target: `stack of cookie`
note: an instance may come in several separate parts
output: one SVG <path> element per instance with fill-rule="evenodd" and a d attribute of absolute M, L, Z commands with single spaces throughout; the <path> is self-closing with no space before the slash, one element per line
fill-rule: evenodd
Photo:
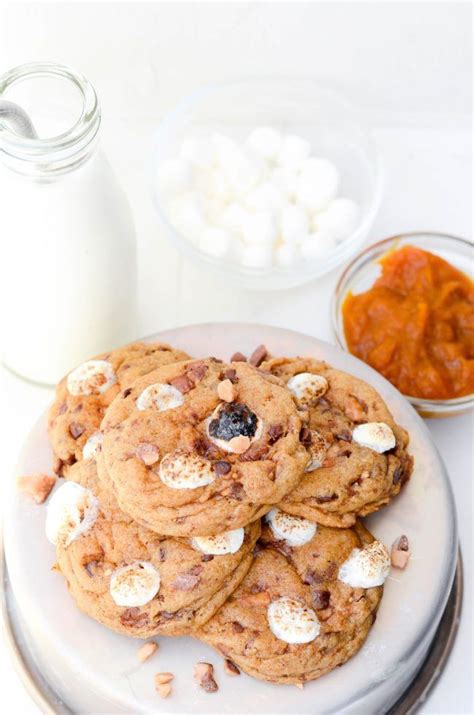
<path fill-rule="evenodd" d="M 195 359 L 167 345 L 139 343 L 117 350 L 80 365 L 59 384 L 49 419 L 49 434 L 55 457 L 55 471 L 66 478 L 48 503 L 47 536 L 56 546 L 59 567 L 78 606 L 90 616 L 115 631 L 137 637 L 190 634 L 212 645 L 227 659 L 253 676 L 274 682 L 299 684 L 325 674 L 351 657 L 362 645 L 374 620 L 390 565 L 388 550 L 369 533 L 359 519 L 391 501 L 411 475 L 412 461 L 407 452 L 408 434 L 396 424 L 382 399 L 370 385 L 312 358 L 268 358 L 262 345 L 248 362 L 239 352 L 226 364 L 214 358 Z"/>

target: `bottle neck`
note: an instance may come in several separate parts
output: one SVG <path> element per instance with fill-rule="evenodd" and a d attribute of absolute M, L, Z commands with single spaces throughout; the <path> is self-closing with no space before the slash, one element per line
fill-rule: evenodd
<path fill-rule="evenodd" d="M 81 106 L 79 117 L 71 126 L 61 133 L 50 138 L 28 138 L 17 133 L 0 116 L 0 162 L 13 171 L 35 179 L 48 180 L 75 170 L 87 161 L 95 150 L 97 144 L 101 119 L 100 108 L 95 90 L 85 77 L 68 67 L 51 63 L 31 63 L 13 69 L 0 77 L 0 96 L 8 100 L 8 92 L 18 83 L 43 78 L 51 78 L 72 84 L 73 88 L 78 91 Z"/>

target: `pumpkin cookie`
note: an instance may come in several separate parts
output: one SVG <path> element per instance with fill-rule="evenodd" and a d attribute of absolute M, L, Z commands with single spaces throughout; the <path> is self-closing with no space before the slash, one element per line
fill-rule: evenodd
<path fill-rule="evenodd" d="M 162 365 L 190 358 L 187 354 L 162 343 L 135 343 L 99 356 L 82 364 L 68 374 L 57 386 L 55 399 L 50 409 L 48 419 L 48 432 L 55 459 L 55 471 L 60 473 L 82 458 L 84 449 L 87 457 L 100 440 L 99 428 L 105 409 L 119 391 L 125 388 L 139 377 Z"/>
<path fill-rule="evenodd" d="M 112 494 L 103 488 L 97 477 L 96 462 L 92 459 L 79 462 L 68 471 L 67 480 L 54 494 L 49 503 L 46 529 L 48 537 L 56 546 L 59 567 L 79 608 L 96 620 L 115 631 L 137 637 L 146 637 L 157 634 L 178 635 L 189 633 L 206 622 L 239 584 L 251 565 L 254 546 L 260 532 L 260 524 L 256 522 L 247 527 L 206 539 L 177 539 L 158 535 L 139 525 L 121 511 Z"/>
<path fill-rule="evenodd" d="M 309 418 L 308 427 L 302 438 L 311 455 L 305 474 L 296 488 L 279 504 L 284 511 L 328 526 L 345 527 L 354 524 L 358 516 L 365 516 L 384 506 L 397 494 L 411 475 L 413 460 L 407 452 L 408 433 L 395 423 L 386 405 L 376 390 L 363 381 L 312 358 L 274 358 L 263 364 L 262 368 L 283 379 L 302 411 L 307 411 Z"/>
<path fill-rule="evenodd" d="M 302 422 L 291 394 L 274 378 L 265 376 L 256 368 L 244 363 L 224 364 L 212 358 L 164 366 L 138 380 L 118 395 L 109 407 L 102 423 L 104 466 L 99 477 L 110 482 L 122 510 L 156 532 L 182 536 L 206 536 L 241 527 L 258 518 L 294 488 L 300 479 L 308 459 L 307 451 L 300 441 Z"/>
<path fill-rule="evenodd" d="M 274 509 L 263 531 L 258 552 L 250 570 L 238 588 L 210 621 L 197 632 L 196 636 L 213 647 L 247 673 L 257 678 L 279 683 L 298 684 L 318 678 L 344 663 L 357 652 L 364 642 L 374 621 L 382 594 L 382 585 L 389 571 L 390 557 L 385 547 L 374 539 L 359 521 L 352 529 L 335 529 L 317 525 Z"/>

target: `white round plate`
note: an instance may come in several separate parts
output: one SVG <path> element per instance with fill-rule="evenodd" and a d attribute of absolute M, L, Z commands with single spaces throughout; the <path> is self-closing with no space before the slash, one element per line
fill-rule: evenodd
<path fill-rule="evenodd" d="M 111 713 L 239 713 L 292 714 L 385 712 L 409 683 L 421 662 L 442 614 L 452 581 L 456 561 L 457 539 L 454 503 L 446 472 L 425 425 L 399 392 L 371 368 L 338 348 L 301 333 L 266 326 L 222 323 L 190 326 L 161 333 L 148 338 L 166 341 L 197 356 L 212 355 L 227 360 L 236 349 L 248 354 L 261 342 L 275 355 L 312 355 L 370 382 L 386 400 L 394 416 L 410 433 L 410 451 L 415 459 L 415 470 L 409 483 L 392 504 L 367 520 L 370 530 L 389 546 L 402 533 L 408 536 L 413 554 L 406 571 L 392 570 L 374 626 L 362 650 L 342 667 L 300 689 L 257 681 L 245 675 L 233 679 L 224 674 L 221 657 L 192 638 L 159 638 L 159 652 L 143 665 L 137 662 L 140 641 L 112 633 L 77 610 L 61 576 L 50 569 L 55 561 L 55 552 L 44 536 L 45 509 L 16 494 L 5 518 L 5 549 L 12 588 L 26 626 L 27 637 L 41 671 L 74 712 Z M 51 454 L 46 435 L 46 416 L 42 417 L 29 435 L 17 466 L 18 475 L 51 470 Z M 193 666 L 199 659 L 214 663 L 219 692 L 207 695 L 192 681 Z M 174 672 L 173 695 L 162 701 L 154 690 L 153 675 L 161 670 Z"/>

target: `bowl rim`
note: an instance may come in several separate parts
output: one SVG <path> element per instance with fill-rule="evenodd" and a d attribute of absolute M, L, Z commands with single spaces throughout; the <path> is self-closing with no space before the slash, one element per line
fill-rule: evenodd
<path fill-rule="evenodd" d="M 299 274 L 299 279 L 277 287 L 282 289 L 301 285 L 329 273 L 340 265 L 360 248 L 375 219 L 381 203 L 385 186 L 385 173 L 380 151 L 374 136 L 372 125 L 366 122 L 359 108 L 337 92 L 327 86 L 323 80 L 302 75 L 261 75 L 254 77 L 242 77 L 229 80 L 204 84 L 196 88 L 180 100 L 174 107 L 164 114 L 153 133 L 151 150 L 148 162 L 149 190 L 154 208 L 168 241 L 178 247 L 183 254 L 206 266 L 218 275 L 236 277 L 247 283 L 281 277 L 289 279 Z M 312 84 L 318 91 L 337 103 L 351 115 L 351 121 L 362 133 L 368 145 L 370 153 L 370 162 L 373 184 L 367 208 L 360 221 L 349 237 L 326 255 L 324 271 L 317 271 L 322 260 L 315 258 L 309 262 L 304 260 L 289 266 L 281 266 L 273 265 L 265 269 L 246 267 L 235 261 L 227 261 L 205 254 L 172 225 L 165 211 L 156 186 L 156 155 L 160 147 L 165 144 L 167 134 L 172 131 L 178 119 L 202 103 L 210 96 L 224 89 L 241 84 L 258 84 L 264 82 L 275 84 L 292 81 Z"/>
<path fill-rule="evenodd" d="M 363 267 L 388 251 L 392 243 L 395 247 L 399 242 L 412 239 L 419 240 L 423 237 L 431 237 L 448 240 L 454 246 L 467 248 L 473 250 L 474 244 L 467 239 L 457 235 L 428 230 L 425 231 L 402 232 L 380 240 L 366 247 L 360 252 L 347 264 L 339 277 L 331 297 L 330 309 L 332 330 L 339 347 L 349 352 L 343 331 L 339 328 L 339 318 L 342 313 L 342 306 L 347 291 L 344 287 L 345 282 L 352 276 L 356 275 Z M 408 401 L 421 411 L 434 414 L 439 412 L 456 413 L 461 409 L 474 406 L 474 393 L 455 398 L 443 399 L 431 399 L 418 397 L 402 393 Z"/>

